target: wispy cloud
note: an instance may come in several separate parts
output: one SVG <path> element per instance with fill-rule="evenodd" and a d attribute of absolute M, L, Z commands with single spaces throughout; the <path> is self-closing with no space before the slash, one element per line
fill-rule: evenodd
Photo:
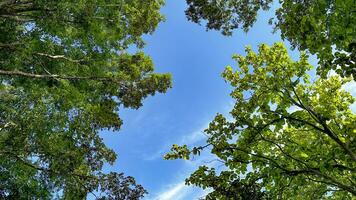
<path fill-rule="evenodd" d="M 184 136 L 180 139 L 178 143 L 180 144 L 193 145 L 197 143 L 207 139 L 207 137 L 204 133 L 204 130 L 208 127 L 209 123 L 205 123 L 203 126 L 196 131 L 194 131 L 191 133 Z"/>
<path fill-rule="evenodd" d="M 171 200 L 173 199 L 178 200 L 182 200 L 186 195 L 189 191 L 189 189 L 186 185 L 185 187 L 185 183 L 184 181 L 167 188 L 169 189 L 164 190 L 155 197 L 152 198 L 152 200 Z"/>
<path fill-rule="evenodd" d="M 206 123 L 201 127 L 199 128 L 195 131 L 191 131 L 193 132 L 184 135 L 180 138 L 179 138 L 175 141 L 170 141 L 163 145 L 159 150 L 155 152 L 150 155 L 145 155 L 144 159 L 148 161 L 159 159 L 162 159 L 165 153 L 166 154 L 168 152 L 172 145 L 173 144 L 177 144 L 181 145 L 186 144 L 186 145 L 191 146 L 203 141 L 204 141 L 208 138 L 207 137 L 204 133 L 204 130 L 208 127 L 208 123 Z"/>
<path fill-rule="evenodd" d="M 180 171 L 181 175 L 176 178 L 168 187 L 164 187 L 159 191 L 146 199 L 149 200 L 196 200 L 201 198 L 205 196 L 212 191 L 209 188 L 204 190 L 200 188 L 186 185 L 184 179 L 186 178 L 201 165 L 205 165 L 210 167 L 214 167 L 219 169 L 222 164 L 216 160 L 215 156 L 207 152 L 193 160 L 184 161 L 184 167 Z"/>
<path fill-rule="evenodd" d="M 185 200 L 187 199 L 192 200 L 196 200 L 206 196 L 207 194 L 211 192 L 211 189 L 207 189 L 205 190 L 194 187 L 188 186 L 186 186 L 184 181 L 182 181 L 178 183 L 169 187 L 164 190 L 163 190 L 155 196 L 150 198 L 151 197 L 145 198 L 148 200 Z"/>
<path fill-rule="evenodd" d="M 206 165 L 212 167 L 218 166 L 222 163 L 215 161 L 216 157 L 208 151 L 206 151 L 199 156 L 195 157 L 190 160 L 184 160 L 182 168 L 177 172 L 178 176 L 174 179 L 168 187 L 164 187 L 159 191 L 146 199 L 149 200 L 195 200 L 205 196 L 209 193 L 210 190 L 204 190 L 200 188 L 185 185 L 185 179 L 201 165 Z M 206 140 L 206 137 L 203 132 L 203 128 L 201 128 L 196 131 L 191 132 L 191 133 L 184 136 L 179 140 L 182 144 L 194 145 L 198 143 Z M 204 126 L 205 129 L 208 126 Z"/>
<path fill-rule="evenodd" d="M 209 124 L 213 119 L 216 116 L 213 113 L 212 117 L 206 117 L 205 123 L 202 123 L 202 126 L 199 127 L 195 129 L 195 130 L 182 135 L 181 137 L 177 139 L 177 138 L 173 141 L 168 141 L 163 145 L 155 152 L 150 154 L 151 155 L 145 155 L 143 159 L 147 161 L 150 161 L 158 159 L 162 159 L 165 154 L 169 151 L 172 145 L 173 144 L 184 145 L 184 144 L 189 146 L 200 145 L 198 144 L 205 141 L 209 138 L 208 137 L 204 132 L 205 129 L 208 128 Z M 232 109 L 235 103 L 232 99 L 228 103 L 223 106 L 222 113 L 226 116 L 228 121 L 233 121 L 233 118 L 228 114 Z"/>
<path fill-rule="evenodd" d="M 212 191 L 209 189 L 202 189 L 197 187 L 189 186 L 185 185 L 185 179 L 192 173 L 201 165 L 205 165 L 209 167 L 214 167 L 218 169 L 224 165 L 221 162 L 217 161 L 217 157 L 211 153 L 207 148 L 200 156 L 196 156 L 189 160 L 184 160 L 183 165 L 177 174 L 180 174 L 172 180 L 170 185 L 162 188 L 157 192 L 146 198 L 148 200 L 195 200 L 203 197 Z M 147 160 L 154 160 L 160 158 L 162 158 L 164 154 L 168 152 L 172 144 L 177 143 L 175 144 L 181 145 L 185 144 L 191 147 L 199 145 L 207 140 L 207 136 L 204 132 L 205 129 L 208 128 L 209 124 L 214 118 L 215 114 L 210 117 L 205 118 L 205 123 L 201 123 L 201 126 L 192 131 L 182 135 L 180 138 L 175 138 L 174 141 L 169 141 L 164 145 L 156 152 L 145 158 Z M 227 117 L 229 121 L 232 121 L 232 117 L 227 114 L 234 106 L 234 101 L 230 101 L 221 108 L 223 114 Z"/>
<path fill-rule="evenodd" d="M 173 179 L 169 187 L 164 187 L 159 191 L 146 199 L 149 200 L 197 200 L 205 196 L 212 191 L 209 188 L 204 190 L 198 187 L 190 186 L 185 185 L 185 179 L 190 176 L 190 174 L 194 172 L 199 166 L 204 165 L 215 168 L 220 171 L 224 167 L 222 163 L 218 161 L 217 157 L 215 155 L 211 154 L 209 150 L 202 152 L 201 156 L 194 157 L 190 160 L 183 160 L 184 163 L 181 169 L 177 172 L 178 176 L 174 179 Z"/>

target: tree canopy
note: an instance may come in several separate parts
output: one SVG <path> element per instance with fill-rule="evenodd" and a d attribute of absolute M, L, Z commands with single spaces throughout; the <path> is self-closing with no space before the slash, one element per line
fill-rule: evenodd
<path fill-rule="evenodd" d="M 253 52 L 251 48 L 246 48 L 246 56 L 236 55 L 234 57 L 238 64 L 238 70 L 228 66 L 223 73 L 224 78 L 234 89 L 231 94 L 236 102 L 230 113 L 231 120 L 219 113 L 204 132 L 209 136 L 206 146 L 195 147 L 190 150 L 186 145 L 182 146 L 174 145 L 171 153 L 166 154 L 165 159 L 189 158 L 191 154 L 198 154 L 210 146 L 212 154 L 216 155 L 225 166 L 222 170 L 201 166 L 186 180 L 188 184 L 193 184 L 201 187 L 214 189 L 205 199 L 246 199 L 246 195 L 254 199 L 352 199 L 356 193 L 356 141 L 356 116 L 350 108 L 351 104 L 355 102 L 355 98 L 343 89 L 344 84 L 350 82 L 353 78 L 343 78 L 338 75 L 330 76 L 326 79 L 318 78 L 313 82 L 307 73 L 312 68 L 305 53 L 301 53 L 299 61 L 294 61 L 290 58 L 284 45 L 278 42 L 271 47 L 264 44 L 260 45 L 257 53 Z"/>
<path fill-rule="evenodd" d="M 105 146 L 98 132 L 104 129 L 119 130 L 122 122 L 118 114 L 120 108 L 140 108 L 143 99 L 158 92 L 165 92 L 171 85 L 170 74 L 155 74 L 152 60 L 142 52 L 130 53 L 126 51 L 129 47 L 140 48 L 144 45 L 141 35 L 152 33 L 163 18 L 159 11 L 164 2 L 160 0 L 132 0 L 128 1 L 114 0 L 109 1 L 99 0 L 82 1 L 26 0 L 17 1 L 11 0 L 0 1 L 0 156 L 0 198 L 19 199 L 50 199 L 55 197 L 67 199 L 85 199 L 89 193 L 98 199 L 138 199 L 146 193 L 142 186 L 138 185 L 132 177 L 127 177 L 120 173 L 113 172 L 106 174 L 102 172 L 103 165 L 107 163 L 112 164 L 116 159 L 116 153 Z"/>
<path fill-rule="evenodd" d="M 0 5 L 0 199 L 84 199 L 91 197 L 100 200 L 112 199 L 133 200 L 142 198 L 147 192 L 134 178 L 119 172 L 104 172 L 103 167 L 116 161 L 117 153 L 106 146 L 101 136 L 101 130 L 118 131 L 123 123 L 119 114 L 123 108 L 139 109 L 144 99 L 157 93 L 164 93 L 172 86 L 170 74 L 155 73 L 153 60 L 142 51 L 145 44 L 142 36 L 153 33 L 158 24 L 164 19 L 160 12 L 165 0 L 1 0 Z M 239 68 L 227 67 L 221 76 L 234 88 L 231 95 L 236 102 L 228 117 L 218 113 L 205 132 L 209 136 L 205 145 L 193 147 L 174 145 L 164 159 L 189 159 L 193 155 L 209 150 L 225 167 L 217 169 L 212 166 L 201 166 L 185 180 L 187 184 L 213 189 L 205 199 L 253 199 L 353 199 L 356 195 L 356 114 L 350 108 L 356 99 L 344 89 L 344 85 L 356 79 L 356 8 L 355 0 L 282 0 L 277 4 L 270 0 L 186 0 L 188 7 L 186 14 L 189 20 L 198 23 L 206 22 L 206 29 L 220 30 L 224 35 L 231 35 L 235 29 L 241 28 L 247 33 L 256 21 L 259 12 L 275 9 L 275 17 L 269 20 L 276 31 L 295 48 L 302 51 L 298 61 L 292 60 L 283 44 L 278 42 L 272 46 L 261 44 L 256 53 L 248 46 L 245 55 L 233 55 Z M 308 74 L 314 69 L 308 62 L 308 54 L 317 54 L 319 63 L 315 77 L 310 78 Z"/>
<path fill-rule="evenodd" d="M 347 77 L 353 76 L 356 80 L 356 42 L 355 38 L 356 32 L 356 3 L 352 0 L 281 0 L 279 4 L 276 4 L 275 18 L 270 20 L 270 23 L 274 25 L 275 30 L 280 30 L 282 38 L 288 40 L 294 48 L 301 50 L 306 50 L 313 54 L 317 54 L 319 61 L 319 74 L 325 77 L 330 69 L 335 70 L 339 75 Z M 187 0 L 188 8 L 186 12 L 188 19 L 196 23 L 207 21 L 206 25 L 207 29 L 221 30 L 224 35 L 231 35 L 233 30 L 242 27 L 244 31 L 248 31 L 252 26 L 256 20 L 260 10 L 267 10 L 271 8 L 273 0 L 263 0 L 259 1 L 249 0 L 240 1 L 236 0 Z"/>

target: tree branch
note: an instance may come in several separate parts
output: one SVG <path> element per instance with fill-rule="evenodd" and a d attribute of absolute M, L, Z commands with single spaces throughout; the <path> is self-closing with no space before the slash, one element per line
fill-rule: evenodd
<path fill-rule="evenodd" d="M 16 49 L 16 46 L 23 44 L 23 43 L 16 42 L 14 43 L 0 43 L 0 49 L 3 48 Z"/>
<path fill-rule="evenodd" d="M 50 74 L 36 74 L 24 72 L 16 70 L 12 71 L 0 70 L 0 75 L 9 76 L 17 76 L 30 78 L 41 79 L 63 79 L 75 81 L 76 80 L 93 80 L 105 82 L 122 83 L 117 79 L 116 79 L 108 77 L 87 76 L 69 76 Z"/>
<path fill-rule="evenodd" d="M 81 63 L 79 62 L 85 61 L 83 59 L 77 60 L 69 58 L 64 55 L 51 55 L 43 53 L 34 53 L 37 55 L 46 57 L 52 59 L 62 59 L 72 62 L 77 63 Z"/>
<path fill-rule="evenodd" d="M 320 124 L 323 128 L 324 129 L 316 128 L 319 130 L 324 133 L 325 133 L 341 147 L 346 153 L 350 155 L 353 161 L 356 161 L 356 155 L 348 148 L 346 144 L 341 141 L 338 137 L 327 125 L 324 119 L 307 106 L 305 106 L 299 97 L 292 83 L 291 86 L 291 87 L 294 94 L 297 98 L 298 102 L 297 102 L 288 94 L 288 95 L 293 103 L 297 106 L 305 110 L 312 116 L 314 120 Z M 311 125 L 311 123 L 307 123 L 310 125 Z M 302 122 L 305 123 L 305 122 L 306 121 Z M 312 126 L 315 127 L 317 126 Z"/>
<path fill-rule="evenodd" d="M 293 170 L 287 169 L 278 164 L 278 162 L 271 158 L 261 155 L 252 153 L 245 150 L 237 147 L 229 146 L 228 149 L 232 150 L 236 150 L 241 151 L 247 154 L 255 157 L 264 159 L 270 161 L 272 165 L 280 169 L 286 174 L 292 176 L 296 176 L 300 174 L 312 174 L 317 175 L 330 181 L 336 186 L 355 195 L 356 195 L 356 190 L 354 187 L 346 185 L 338 181 L 332 177 L 324 174 L 319 171 L 319 169 L 315 168 L 310 168 L 298 170 Z"/>

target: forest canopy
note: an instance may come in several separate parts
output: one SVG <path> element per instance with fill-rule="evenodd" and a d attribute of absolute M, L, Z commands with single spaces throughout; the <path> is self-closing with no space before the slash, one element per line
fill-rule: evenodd
<path fill-rule="evenodd" d="M 156 73 L 153 60 L 144 49 L 146 36 L 154 33 L 158 25 L 166 19 L 161 14 L 165 0 L 0 0 L 0 199 L 64 199 L 133 200 L 142 199 L 148 192 L 135 178 L 118 170 L 114 171 L 106 170 L 106 166 L 116 163 L 118 152 L 108 147 L 102 136 L 108 132 L 120 132 L 123 122 L 122 109 L 139 109 L 148 97 L 167 92 L 172 86 L 172 78 L 170 73 Z M 203 198 L 208 200 L 314 199 L 355 199 L 356 193 L 356 115 L 351 106 L 355 104 L 355 96 L 345 90 L 345 85 L 356 81 L 356 5 L 354 0 L 224 0 L 186 0 L 187 7 L 185 14 L 188 20 L 194 23 L 205 25 L 207 30 L 218 30 L 227 38 L 240 29 L 249 37 L 249 32 L 258 19 L 261 12 L 274 12 L 274 17 L 269 20 L 270 29 L 287 43 L 278 42 L 271 45 L 261 43 L 258 48 L 247 46 L 244 54 L 232 55 L 236 65 L 227 66 L 221 75 L 232 91 L 233 106 L 228 114 L 217 113 L 204 132 L 208 136 L 202 145 L 174 144 L 164 159 L 190 159 L 204 152 L 216 158 L 222 167 L 200 164 L 186 180 L 184 184 L 198 186 L 207 192 Z M 187 64 L 196 63 L 195 56 L 204 52 L 200 49 L 190 56 Z M 299 59 L 293 59 L 286 46 L 290 46 L 299 55 Z M 318 65 L 312 66 L 308 58 L 316 54 Z M 178 130 L 176 120 L 166 125 Z M 188 51 L 192 46 L 188 39 L 183 50 Z M 159 165 L 155 170 L 156 176 L 162 174 Z M 157 140 L 158 135 L 148 135 L 153 140 Z M 195 69 L 184 73 L 192 76 Z M 206 76 L 205 71 L 199 72 L 199 76 Z M 169 38 L 175 40 L 175 32 Z M 175 58 L 180 58 L 180 54 L 174 54 Z M 169 105 L 177 106 L 177 101 Z M 158 119 L 155 123 L 164 123 Z M 236 48 L 242 47 L 238 42 Z"/>

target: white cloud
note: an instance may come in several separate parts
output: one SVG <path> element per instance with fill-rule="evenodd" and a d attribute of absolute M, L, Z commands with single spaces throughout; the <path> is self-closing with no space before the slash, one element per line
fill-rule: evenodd
<path fill-rule="evenodd" d="M 168 188 L 168 189 L 163 191 L 156 196 L 157 197 L 152 198 L 152 200 L 183 200 L 187 193 L 189 193 L 189 189 L 186 185 L 185 187 L 185 182 L 183 181 L 173 186 Z"/>
<path fill-rule="evenodd" d="M 204 190 L 196 187 L 190 186 L 185 185 L 185 183 L 186 182 L 182 181 L 177 183 L 176 184 L 164 189 L 151 197 L 147 197 L 146 200 L 196 200 L 206 196 L 206 195 L 212 191 L 213 190 L 209 189 Z"/>
<path fill-rule="evenodd" d="M 192 131 L 191 133 L 184 135 L 176 141 L 170 141 L 164 145 L 157 151 L 154 153 L 150 155 L 146 155 L 144 156 L 144 160 L 150 161 L 158 159 L 162 159 L 165 154 L 168 153 L 172 145 L 172 144 L 176 144 L 181 145 L 185 144 L 189 146 L 192 146 L 198 143 L 199 142 L 205 141 L 207 138 L 207 137 L 204 133 L 204 128 L 205 130 L 208 126 L 208 123 L 206 123 L 196 131 Z"/>
<path fill-rule="evenodd" d="M 205 197 L 211 192 L 214 190 L 212 189 L 208 189 L 204 190 L 198 191 L 193 194 L 190 199 L 192 199 L 196 200 L 201 199 Z"/>
<path fill-rule="evenodd" d="M 147 200 L 196 200 L 207 195 L 207 194 L 211 192 L 211 189 L 206 189 L 204 190 L 200 188 L 186 185 L 184 179 L 188 177 L 193 172 L 201 165 L 205 165 L 209 167 L 213 167 L 217 169 L 217 170 L 222 169 L 223 165 L 221 162 L 217 161 L 216 156 L 212 154 L 207 150 L 202 153 L 202 155 L 195 157 L 190 160 L 182 160 L 184 163 L 183 168 L 176 173 L 179 174 L 172 182 L 169 187 L 164 187 L 158 192 L 147 198 Z"/>
<path fill-rule="evenodd" d="M 165 147 L 160 149 L 161 150 L 156 151 L 156 152 L 149 155 L 145 154 L 143 157 L 144 160 L 147 161 L 152 161 L 158 159 L 163 159 L 163 158 L 166 152 L 167 153 L 169 149 L 169 148 L 166 144 Z"/>
<path fill-rule="evenodd" d="M 202 142 L 207 141 L 208 137 L 204 132 L 205 129 L 208 128 L 210 122 L 213 121 L 214 117 L 215 117 L 215 113 L 214 113 L 208 117 L 205 118 L 205 123 L 203 123 L 201 127 L 195 129 L 195 131 L 192 131 L 185 134 L 183 133 L 181 137 L 177 139 L 169 141 L 163 145 L 162 144 L 161 148 L 156 151 L 155 152 L 148 155 L 146 153 L 143 158 L 143 159 L 147 161 L 152 161 L 158 159 L 162 159 L 165 154 L 168 153 L 172 145 L 173 144 L 184 145 L 184 144 L 189 146 L 189 147 L 193 146 L 197 146 Z M 228 103 L 223 106 L 221 113 L 223 113 L 227 119 L 230 122 L 234 120 L 230 114 L 229 113 L 233 108 L 235 104 L 235 100 L 230 100 Z"/>
<path fill-rule="evenodd" d="M 180 174 L 172 180 L 170 186 L 163 187 L 160 191 L 151 195 L 146 198 L 148 200 L 195 200 L 203 197 L 210 193 L 212 189 L 202 189 L 197 187 L 185 185 L 185 179 L 192 173 L 201 165 L 205 165 L 209 167 L 214 167 L 218 169 L 222 169 L 223 165 L 221 162 L 217 161 L 217 157 L 213 154 L 211 154 L 209 149 L 205 149 L 200 156 L 194 156 L 189 160 L 181 160 L 185 163 L 180 170 L 175 174 Z M 208 139 L 204 132 L 205 129 L 208 128 L 209 124 L 215 116 L 213 113 L 212 117 L 206 118 L 207 120 L 199 127 L 189 133 L 185 134 L 178 138 L 174 141 L 169 141 L 155 153 L 150 156 L 145 156 L 145 160 L 154 160 L 159 158 L 163 158 L 163 155 L 168 152 L 171 147 L 171 145 L 175 143 L 179 145 L 185 144 L 191 147 L 194 146 L 200 145 L 200 143 L 204 142 Z M 234 105 L 234 101 L 230 101 L 222 110 L 222 113 L 226 116 L 228 121 L 233 121 L 233 118 L 227 113 L 231 111 Z"/>
<path fill-rule="evenodd" d="M 193 145 L 197 143 L 207 139 L 207 137 L 204 133 L 204 130 L 208 127 L 208 123 L 206 123 L 200 128 L 196 131 L 194 131 L 191 133 L 184 136 L 180 139 L 179 144 Z"/>

